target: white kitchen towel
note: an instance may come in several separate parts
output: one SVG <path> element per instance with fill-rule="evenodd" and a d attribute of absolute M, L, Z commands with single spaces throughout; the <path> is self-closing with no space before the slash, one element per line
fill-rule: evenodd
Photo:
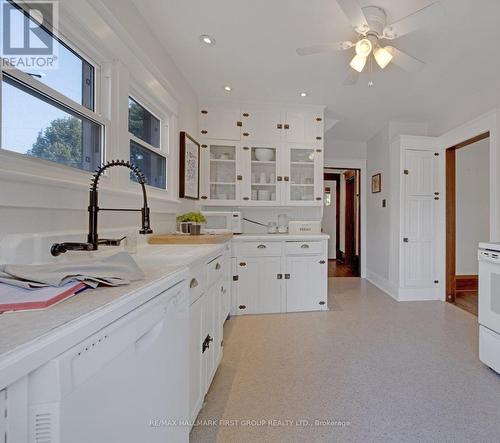
<path fill-rule="evenodd" d="M 28 289 L 34 289 L 49 286 L 62 286 L 72 281 L 81 281 L 92 287 L 96 287 L 100 284 L 111 286 L 120 286 L 144 278 L 144 274 L 132 257 L 126 252 L 120 252 L 112 256 L 100 260 L 94 261 L 59 263 L 55 263 L 40 265 L 0 265 L 0 282 Z"/>

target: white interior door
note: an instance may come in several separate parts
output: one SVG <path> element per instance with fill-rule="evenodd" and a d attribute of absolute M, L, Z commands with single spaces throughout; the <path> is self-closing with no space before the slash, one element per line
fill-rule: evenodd
<path fill-rule="evenodd" d="M 433 288 L 435 277 L 435 252 L 436 202 L 435 197 L 436 185 L 436 162 L 434 152 L 421 150 L 405 150 L 405 165 L 403 203 L 403 215 L 404 219 L 403 255 L 402 285 L 407 288 Z"/>
<path fill-rule="evenodd" d="M 336 259 L 336 232 L 337 228 L 336 223 L 336 212 L 337 208 L 336 199 L 337 194 L 336 191 L 337 181 L 325 181 L 324 184 L 325 191 L 324 204 L 323 218 L 322 222 L 323 232 L 330 236 L 328 243 L 328 259 Z"/>

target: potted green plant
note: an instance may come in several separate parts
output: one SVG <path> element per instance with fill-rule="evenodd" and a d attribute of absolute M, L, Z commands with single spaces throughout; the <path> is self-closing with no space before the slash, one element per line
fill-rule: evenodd
<path fill-rule="evenodd" d="M 201 234 L 201 225 L 207 221 L 204 215 L 199 212 L 187 212 L 189 213 L 182 214 L 177 217 L 177 221 L 179 224 L 180 231 L 184 233 L 189 233 L 192 235 L 197 235 Z"/>

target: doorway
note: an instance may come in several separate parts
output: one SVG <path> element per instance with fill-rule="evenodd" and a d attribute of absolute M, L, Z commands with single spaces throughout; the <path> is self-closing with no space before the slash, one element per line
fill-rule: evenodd
<path fill-rule="evenodd" d="M 486 132 L 449 148 L 446 151 L 446 295 L 447 301 L 477 316 L 478 312 L 478 269 L 477 256 L 478 242 L 489 240 L 489 139 L 490 133 Z"/>
<path fill-rule="evenodd" d="M 359 169 L 338 169 L 329 167 L 324 169 L 324 184 L 325 190 L 323 221 L 323 231 L 330 235 L 328 252 L 329 270 L 329 277 L 360 277 L 361 251 L 361 216 L 360 179 L 361 175 Z"/>

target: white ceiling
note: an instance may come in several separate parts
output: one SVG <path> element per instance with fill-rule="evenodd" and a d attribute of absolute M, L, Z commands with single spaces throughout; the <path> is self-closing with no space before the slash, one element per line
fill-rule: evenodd
<path fill-rule="evenodd" d="M 343 82 L 349 71 L 350 52 L 299 57 L 294 50 L 298 47 L 354 38 L 354 33 L 335 0 L 133 0 L 156 35 L 200 97 L 211 97 L 247 101 L 262 101 L 325 104 L 330 117 L 340 120 L 330 131 L 334 139 L 366 141 L 391 120 L 414 121 L 428 121 L 432 133 L 436 135 L 496 106 L 500 101 L 500 52 L 496 46 L 500 40 L 500 0 L 441 0 L 445 10 L 443 20 L 394 41 L 393 45 L 426 62 L 425 69 L 415 74 L 410 74 L 393 65 L 382 71 L 377 68 L 372 75 L 375 86 L 368 89 L 368 73 L 363 74 L 357 86 L 344 86 Z M 433 2 L 429 0 L 360 0 L 361 6 L 374 4 L 386 10 L 389 22 L 395 21 Z M 203 45 L 198 39 L 199 34 L 210 34 L 218 42 L 213 48 Z M 234 88 L 230 95 L 222 89 L 227 83 Z M 298 96 L 299 91 L 306 91 L 310 94 L 305 99 Z"/>

